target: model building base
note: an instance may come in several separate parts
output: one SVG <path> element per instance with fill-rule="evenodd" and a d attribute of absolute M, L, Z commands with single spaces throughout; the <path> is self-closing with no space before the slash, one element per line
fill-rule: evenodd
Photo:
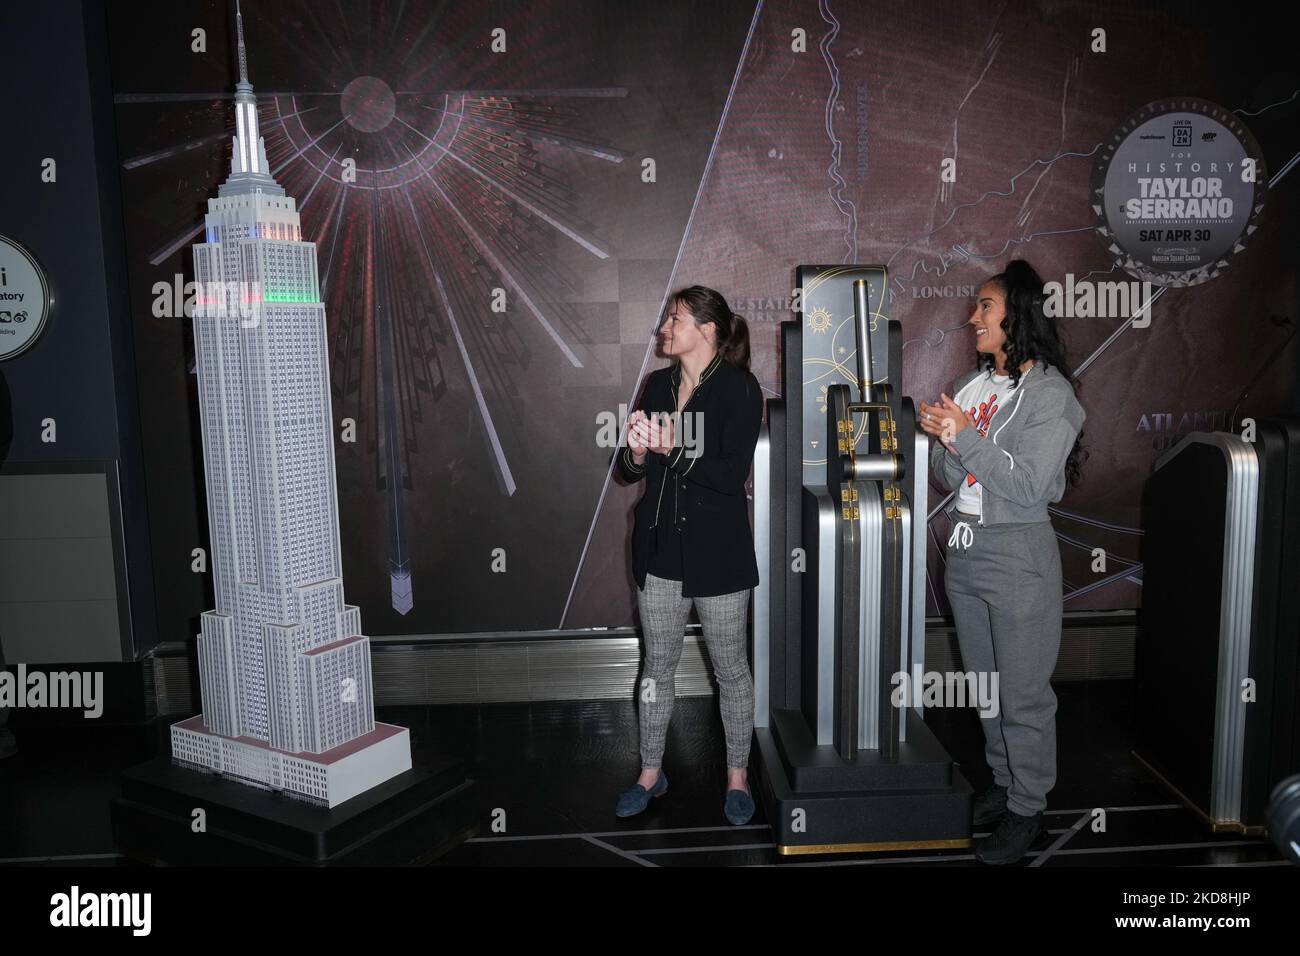
<path fill-rule="evenodd" d="M 199 770 L 209 770 L 258 786 L 284 792 L 293 797 L 332 808 L 411 768 L 409 730 L 395 725 L 376 722 L 374 729 L 339 746 L 318 754 L 292 753 L 271 748 L 266 742 L 248 737 L 230 737 L 212 732 L 205 725 L 201 714 L 171 726 L 172 759 L 180 765 Z"/>
<path fill-rule="evenodd" d="M 423 865 L 448 852 L 478 830 L 477 783 L 466 778 L 461 762 L 449 758 L 421 764 L 331 809 L 211 773 L 178 766 L 166 755 L 124 771 L 121 782 L 122 795 L 111 802 L 114 842 L 126 857 L 157 865 L 242 866 L 291 865 L 324 866 L 351 865 L 370 866 Z"/>

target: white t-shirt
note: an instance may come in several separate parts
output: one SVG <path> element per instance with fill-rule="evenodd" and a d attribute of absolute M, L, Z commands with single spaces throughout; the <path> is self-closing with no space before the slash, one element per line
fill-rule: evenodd
<path fill-rule="evenodd" d="M 980 435 L 987 436 L 989 427 L 1004 406 L 1009 404 L 1011 388 L 1009 375 L 998 375 L 990 368 L 986 373 L 973 379 L 953 397 L 958 406 L 969 412 Z M 968 473 L 959 488 L 957 495 L 957 508 L 961 511 L 982 516 L 982 487 L 972 474 Z"/>

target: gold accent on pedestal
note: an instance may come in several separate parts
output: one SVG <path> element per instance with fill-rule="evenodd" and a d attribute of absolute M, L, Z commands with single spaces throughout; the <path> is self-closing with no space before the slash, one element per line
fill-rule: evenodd
<path fill-rule="evenodd" d="M 824 854 L 835 853 L 862 853 L 903 850 L 960 849 L 968 849 L 973 843 L 971 837 L 948 840 L 889 841 L 869 843 L 819 844 L 801 845 L 777 845 L 777 852 L 783 856 Z"/>

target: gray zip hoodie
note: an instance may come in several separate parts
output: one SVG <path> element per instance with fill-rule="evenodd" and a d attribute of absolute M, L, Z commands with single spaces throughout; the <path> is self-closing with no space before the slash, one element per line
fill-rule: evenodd
<path fill-rule="evenodd" d="M 1062 499 L 1066 483 L 1064 466 L 1086 416 L 1071 385 L 1059 371 L 1039 360 L 1021 377 L 1010 408 L 989 426 L 990 435 L 982 436 L 975 427 L 966 426 L 952 440 L 955 455 L 938 440 L 932 441 L 930 466 L 944 487 L 955 492 L 969 471 L 982 486 L 981 526 L 1049 521 L 1047 506 Z M 976 370 L 958 378 L 953 395 L 986 370 Z M 955 520 L 955 496 L 947 512 Z"/>

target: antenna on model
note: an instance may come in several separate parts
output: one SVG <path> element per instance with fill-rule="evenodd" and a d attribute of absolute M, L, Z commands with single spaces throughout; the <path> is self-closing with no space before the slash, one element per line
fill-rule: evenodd
<path fill-rule="evenodd" d="M 240 83 L 244 84 L 248 84 L 246 57 L 242 19 L 242 15 L 239 4 L 239 0 L 236 0 L 237 47 L 240 78 Z"/>

